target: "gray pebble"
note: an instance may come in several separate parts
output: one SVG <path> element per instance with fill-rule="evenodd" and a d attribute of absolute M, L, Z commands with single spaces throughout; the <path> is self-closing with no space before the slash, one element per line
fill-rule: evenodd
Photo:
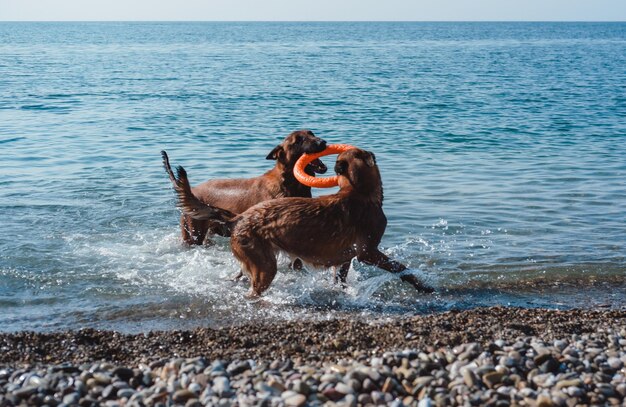
<path fill-rule="evenodd" d="M 223 376 L 218 377 L 214 378 L 212 387 L 213 391 L 221 397 L 225 397 L 230 391 L 231 388 L 229 379 Z"/>
<path fill-rule="evenodd" d="M 624 365 L 624 363 L 619 358 L 615 357 L 609 357 L 607 361 L 608 365 L 613 369 L 617 370 L 621 369 Z"/>
<path fill-rule="evenodd" d="M 426 397 L 426 398 L 421 399 L 418 404 L 418 407 L 432 407 L 433 405 L 432 401 L 430 398 Z"/>
<path fill-rule="evenodd" d="M 76 405 L 80 399 L 80 395 L 77 393 L 69 393 L 63 397 L 63 403 L 67 405 Z"/>
<path fill-rule="evenodd" d="M 178 390 L 172 395 L 172 400 L 177 403 L 186 403 L 189 399 L 193 399 L 197 397 L 197 394 L 187 389 L 180 389 L 182 390 Z"/>
<path fill-rule="evenodd" d="M 130 388 L 125 388 L 127 389 L 122 389 L 117 392 L 117 397 L 122 398 L 126 398 L 130 399 L 136 392 L 135 390 Z"/>
<path fill-rule="evenodd" d="M 285 391 L 281 396 L 282 400 L 283 399 L 286 406 L 294 406 L 298 407 L 302 406 L 306 404 L 306 397 L 302 394 L 297 393 L 292 391 Z"/>

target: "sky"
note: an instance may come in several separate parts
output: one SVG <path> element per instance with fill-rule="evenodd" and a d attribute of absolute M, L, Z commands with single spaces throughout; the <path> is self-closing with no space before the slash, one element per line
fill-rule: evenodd
<path fill-rule="evenodd" d="M 0 0 L 0 21 L 626 21 L 626 0 Z"/>

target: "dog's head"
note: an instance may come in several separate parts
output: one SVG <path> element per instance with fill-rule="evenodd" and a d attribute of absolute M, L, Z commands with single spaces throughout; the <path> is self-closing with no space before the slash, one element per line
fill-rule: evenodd
<path fill-rule="evenodd" d="M 340 188 L 345 188 L 350 187 L 363 195 L 369 196 L 376 201 L 379 201 L 382 205 L 382 183 L 380 173 L 376 162 L 376 158 L 373 153 L 360 149 L 354 148 L 341 153 L 338 157 L 335 166 L 335 171 L 338 176 L 338 183 Z"/>
<path fill-rule="evenodd" d="M 265 157 L 269 160 L 276 160 L 290 170 L 293 168 L 297 160 L 305 153 L 313 154 L 323 151 L 326 147 L 326 141 L 316 136 L 309 130 L 299 130 L 293 132 L 289 135 Z M 316 173 L 323 174 L 328 170 L 321 160 L 317 159 L 308 164 L 305 170 L 307 174 L 312 175 Z"/>

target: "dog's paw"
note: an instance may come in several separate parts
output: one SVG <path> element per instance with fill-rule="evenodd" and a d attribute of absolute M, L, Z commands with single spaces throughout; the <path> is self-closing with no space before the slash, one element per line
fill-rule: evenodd
<path fill-rule="evenodd" d="M 402 281 L 404 281 L 412 285 L 418 292 L 430 294 L 435 292 L 435 288 L 427 284 L 414 275 L 410 274 L 405 274 L 400 277 Z"/>
<path fill-rule="evenodd" d="M 228 277 L 227 280 L 234 282 L 239 282 L 244 276 L 243 272 L 240 271 L 240 272 L 235 275 L 231 277 Z"/>

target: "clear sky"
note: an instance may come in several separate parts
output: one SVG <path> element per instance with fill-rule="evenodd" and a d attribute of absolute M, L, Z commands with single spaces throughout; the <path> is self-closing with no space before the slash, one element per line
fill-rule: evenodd
<path fill-rule="evenodd" d="M 129 20 L 148 21 L 172 21 L 183 20 L 198 21 L 370 21 L 547 21 L 626 21 L 626 0 L 9 0 L 0 0 L 0 21 L 31 21 L 35 20 L 52 21 L 125 21 Z"/>

